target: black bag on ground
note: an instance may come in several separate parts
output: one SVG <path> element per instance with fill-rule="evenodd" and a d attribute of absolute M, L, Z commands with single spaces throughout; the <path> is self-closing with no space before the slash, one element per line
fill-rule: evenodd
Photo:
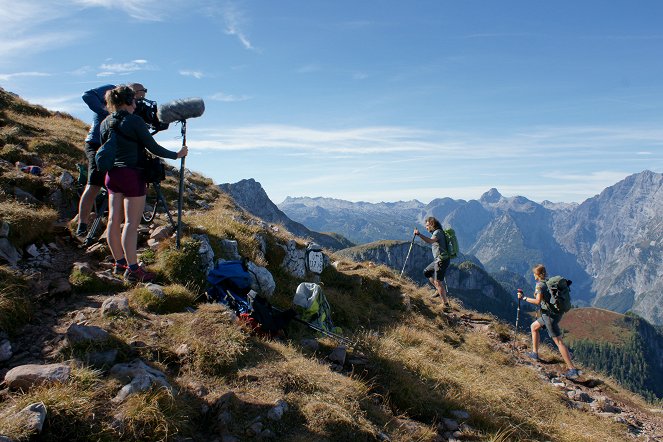
<path fill-rule="evenodd" d="M 250 315 L 260 326 L 260 330 L 272 336 L 276 335 L 281 331 L 285 332 L 290 321 L 295 317 L 296 313 L 292 308 L 284 311 L 278 311 L 272 307 L 268 300 L 261 296 L 256 296 L 252 304 L 253 310 Z"/>

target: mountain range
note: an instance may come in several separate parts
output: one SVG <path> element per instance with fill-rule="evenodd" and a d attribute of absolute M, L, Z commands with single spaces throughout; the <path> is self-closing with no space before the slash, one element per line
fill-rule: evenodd
<path fill-rule="evenodd" d="M 436 199 L 427 204 L 416 201 L 385 203 L 350 202 L 328 198 L 288 197 L 278 207 L 285 215 L 313 230 L 335 232 L 358 244 L 382 240 L 410 240 L 414 226 L 421 227 L 426 216 L 436 216 L 443 224 L 454 227 L 462 251 L 468 255 L 474 255 L 491 274 L 504 271 L 521 275 L 531 282 L 530 268 L 540 262 L 546 264 L 551 274 L 562 274 L 573 281 L 573 303 L 582 306 L 596 306 L 622 313 L 630 311 L 657 325 L 663 325 L 663 233 L 663 175 L 649 170 L 630 176 L 580 204 L 570 203 L 535 202 L 521 196 L 503 197 L 497 189 L 490 189 L 477 200 Z"/>

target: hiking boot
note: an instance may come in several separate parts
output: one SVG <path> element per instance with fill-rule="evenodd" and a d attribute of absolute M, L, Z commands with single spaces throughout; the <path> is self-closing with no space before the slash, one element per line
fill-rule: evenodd
<path fill-rule="evenodd" d="M 443 312 L 448 313 L 450 313 L 452 310 L 452 308 L 450 304 L 445 304 L 443 307 Z"/>
<path fill-rule="evenodd" d="M 86 237 L 87 233 L 87 224 L 79 224 L 77 227 L 75 234 L 76 237 L 82 238 Z"/>
<path fill-rule="evenodd" d="M 128 266 L 126 265 L 114 263 L 112 271 L 113 275 L 118 276 L 124 275 L 127 269 L 128 271 Z"/>
<path fill-rule="evenodd" d="M 564 376 L 569 379 L 576 379 L 579 375 L 580 374 L 578 370 L 575 368 L 571 369 L 568 370 L 568 371 L 564 373 Z"/>
<path fill-rule="evenodd" d="M 124 279 L 130 282 L 148 282 L 153 280 L 156 275 L 150 272 L 145 271 L 142 267 L 138 267 L 138 269 L 134 271 L 127 267 L 124 273 Z"/>
<path fill-rule="evenodd" d="M 535 361 L 539 361 L 540 359 L 538 353 L 533 352 L 529 352 L 525 355 L 528 357 L 534 360 Z"/>

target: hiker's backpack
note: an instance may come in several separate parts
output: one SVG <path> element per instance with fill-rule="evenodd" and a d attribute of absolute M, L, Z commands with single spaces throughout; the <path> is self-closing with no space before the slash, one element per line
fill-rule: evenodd
<path fill-rule="evenodd" d="M 279 311 L 271 306 L 267 299 L 251 291 L 251 284 L 252 280 L 247 259 L 240 260 L 218 262 L 208 274 L 207 280 L 209 284 L 207 295 L 208 301 L 221 303 L 232 309 L 240 320 L 246 323 L 253 331 L 271 336 L 277 335 L 281 330 L 285 330 L 289 322 L 295 315 L 294 310 Z"/>
<path fill-rule="evenodd" d="M 334 327 L 331 317 L 331 308 L 322 291 L 322 287 L 319 284 L 303 282 L 297 288 L 293 300 L 293 305 L 295 310 L 299 315 L 300 319 L 312 325 L 328 332 L 339 333 L 341 331 L 338 327 Z"/>
<path fill-rule="evenodd" d="M 114 166 L 118 143 L 117 138 L 121 133 L 118 127 L 124 119 L 123 115 L 116 118 L 111 115 L 112 120 L 109 127 L 110 133 L 105 142 L 100 146 L 95 155 L 95 162 L 97 170 L 104 173 L 108 172 Z"/>
<path fill-rule="evenodd" d="M 443 254 L 443 258 L 447 258 L 447 257 L 451 259 L 457 257 L 459 249 L 457 238 L 454 229 L 450 228 L 446 229 L 442 229 L 446 240 L 447 250 L 445 254 Z"/>
<path fill-rule="evenodd" d="M 228 261 L 218 262 L 213 269 L 209 271 L 207 278 L 209 285 L 207 292 L 207 297 L 210 302 L 218 302 L 227 305 L 233 309 L 237 315 L 251 312 L 251 303 L 247 295 L 251 289 L 251 278 L 247 268 L 246 261 L 233 260 L 235 261 Z"/>
<path fill-rule="evenodd" d="M 570 288 L 572 281 L 566 279 L 561 276 L 555 276 L 545 280 L 550 297 L 549 301 L 547 302 L 549 312 L 556 314 L 563 314 L 569 311 L 572 307 L 570 293 Z"/>

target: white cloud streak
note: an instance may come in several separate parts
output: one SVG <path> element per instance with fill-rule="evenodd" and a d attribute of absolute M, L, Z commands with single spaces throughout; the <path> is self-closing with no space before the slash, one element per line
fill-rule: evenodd
<path fill-rule="evenodd" d="M 0 81 L 10 81 L 17 78 L 30 77 L 46 77 L 52 74 L 41 72 L 16 72 L 18 73 L 4 74 L 0 74 Z"/>
<path fill-rule="evenodd" d="M 251 98 L 250 96 L 242 95 L 239 96 L 226 94 L 222 92 L 211 95 L 210 98 L 211 100 L 225 102 L 240 102 L 250 100 Z"/>
<path fill-rule="evenodd" d="M 193 77 L 197 79 L 201 79 L 205 77 L 204 73 L 200 71 L 186 70 L 181 70 L 180 69 L 179 74 L 183 76 L 188 76 Z"/>

